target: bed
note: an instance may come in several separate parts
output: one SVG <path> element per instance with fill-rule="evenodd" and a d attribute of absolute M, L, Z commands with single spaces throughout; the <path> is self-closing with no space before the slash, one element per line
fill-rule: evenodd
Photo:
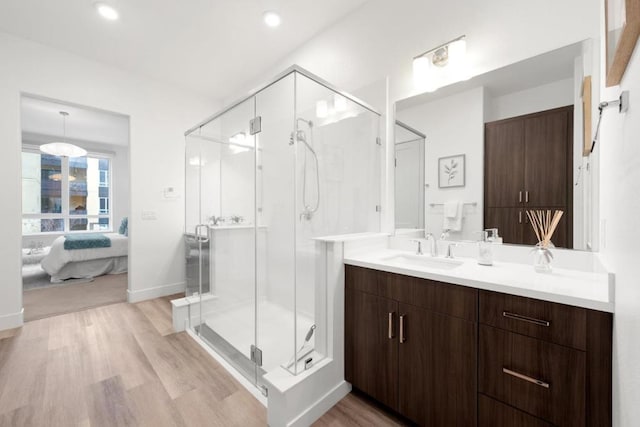
<path fill-rule="evenodd" d="M 68 279 L 87 279 L 106 274 L 117 274 L 127 272 L 128 258 L 128 237 L 118 233 L 104 233 L 104 236 L 108 237 L 111 243 L 109 247 L 103 247 L 69 250 L 65 248 L 65 236 L 58 237 L 52 244 L 50 252 L 41 262 L 42 269 L 50 275 L 52 283 L 58 283 Z"/>

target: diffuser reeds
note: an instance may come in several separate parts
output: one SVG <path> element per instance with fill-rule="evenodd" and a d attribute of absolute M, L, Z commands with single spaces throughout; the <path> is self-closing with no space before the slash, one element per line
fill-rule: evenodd
<path fill-rule="evenodd" d="M 546 249 L 551 243 L 551 239 L 557 227 L 564 212 L 561 210 L 557 210 L 552 214 L 552 210 L 528 210 L 526 212 L 533 229 L 539 242 L 539 246 Z"/>

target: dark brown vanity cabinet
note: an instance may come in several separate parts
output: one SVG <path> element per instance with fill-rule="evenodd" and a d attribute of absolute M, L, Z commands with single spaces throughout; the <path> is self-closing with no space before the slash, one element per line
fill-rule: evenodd
<path fill-rule="evenodd" d="M 536 240 L 525 214 L 526 210 L 533 209 L 563 210 L 565 214 L 554 236 L 554 244 L 558 247 L 571 247 L 572 241 L 573 179 L 573 106 L 570 106 L 492 122 L 485 124 L 485 224 L 485 228 L 499 228 L 505 243 L 528 244 L 535 244 Z"/>
<path fill-rule="evenodd" d="M 355 387 L 419 425 L 433 427 L 455 426 L 474 427 L 611 427 L 612 314 L 555 303 L 346 265 L 345 334 L 345 378 Z"/>
<path fill-rule="evenodd" d="M 347 265 L 346 273 L 345 332 L 345 378 L 355 387 L 416 423 L 427 426 L 476 426 L 477 402 L 476 372 L 477 352 L 477 290 Z"/>

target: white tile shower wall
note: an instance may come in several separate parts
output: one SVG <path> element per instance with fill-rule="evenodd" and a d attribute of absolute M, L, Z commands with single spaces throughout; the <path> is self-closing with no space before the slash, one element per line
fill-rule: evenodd
<path fill-rule="evenodd" d="M 438 236 L 443 232 L 443 205 L 430 206 L 431 203 L 441 204 L 451 200 L 457 200 L 463 203 L 476 203 L 476 206 L 468 205 L 463 206 L 462 232 L 452 232 L 452 236 L 463 239 L 473 239 L 478 237 L 473 233 L 483 228 L 483 213 L 484 113 L 484 88 L 481 87 L 396 112 L 397 118 L 427 135 L 425 147 L 425 181 L 427 186 L 425 193 L 426 231 Z M 465 154 L 465 187 L 439 188 L 438 179 L 438 158 L 460 154 Z"/>

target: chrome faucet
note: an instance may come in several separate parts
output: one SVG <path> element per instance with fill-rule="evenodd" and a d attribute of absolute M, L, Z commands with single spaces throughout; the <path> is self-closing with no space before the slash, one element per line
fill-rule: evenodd
<path fill-rule="evenodd" d="M 422 241 L 417 239 L 412 239 L 411 242 L 417 243 L 417 248 L 416 255 L 423 255 L 422 246 Z"/>
<path fill-rule="evenodd" d="M 458 244 L 456 243 L 449 243 L 447 249 L 446 259 L 447 258 L 452 259 L 454 258 L 454 254 L 453 253 L 452 248 L 458 246 Z"/>
<path fill-rule="evenodd" d="M 426 233 L 425 235 L 425 239 L 430 242 L 430 256 L 433 257 L 437 257 L 437 243 L 435 238 L 432 233 Z"/>

